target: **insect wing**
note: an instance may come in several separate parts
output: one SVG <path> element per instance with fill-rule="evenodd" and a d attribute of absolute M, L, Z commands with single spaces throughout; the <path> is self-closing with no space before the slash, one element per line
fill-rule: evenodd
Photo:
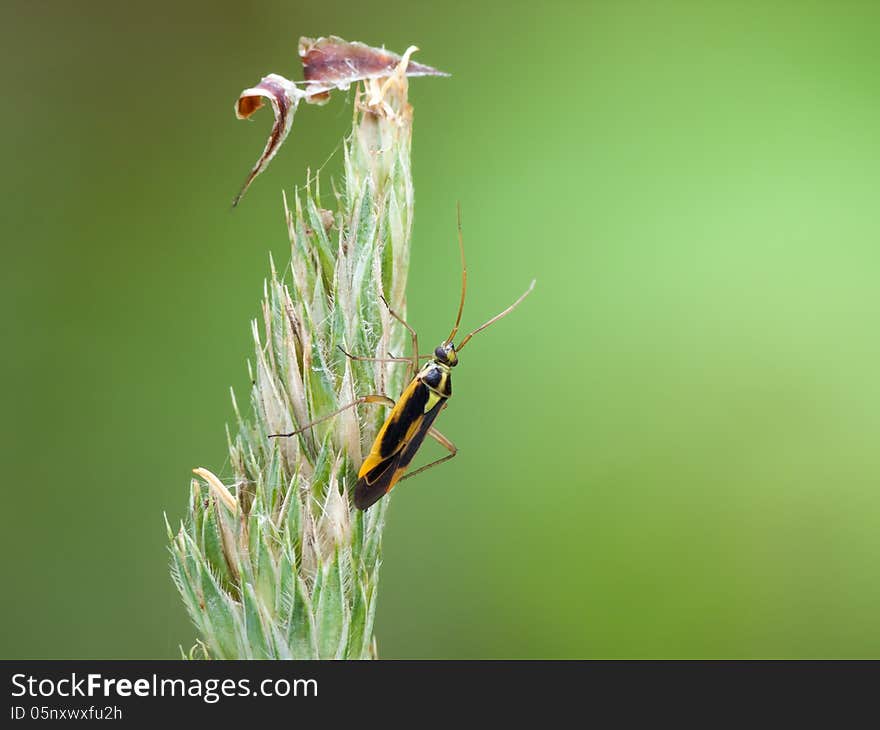
<path fill-rule="evenodd" d="M 395 455 L 412 436 L 417 428 L 419 422 L 424 415 L 429 396 L 428 388 L 421 382 L 416 377 L 403 392 L 376 437 L 370 453 L 360 468 L 359 477 L 363 475 L 379 463 Z"/>
<path fill-rule="evenodd" d="M 443 407 L 445 399 L 441 399 L 427 413 L 423 413 L 411 420 L 406 436 L 402 439 L 397 447 L 389 456 L 382 458 L 372 452 L 361 468 L 354 493 L 354 503 L 357 508 L 365 510 L 391 490 L 404 474 L 421 445 L 438 414 Z M 381 448 L 381 443 L 377 437 L 376 449 Z"/>

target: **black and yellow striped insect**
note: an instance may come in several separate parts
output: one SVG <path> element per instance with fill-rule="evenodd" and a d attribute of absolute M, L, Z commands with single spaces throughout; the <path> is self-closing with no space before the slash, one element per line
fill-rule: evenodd
<path fill-rule="evenodd" d="M 517 307 L 534 288 L 535 282 L 510 306 L 471 332 L 456 346 L 453 341 L 458 332 L 464 307 L 467 284 L 467 274 L 459 209 L 458 222 L 458 234 L 462 265 L 462 280 L 460 304 L 455 324 L 449 335 L 434 351 L 433 355 L 418 355 L 418 333 L 389 306 L 389 313 L 408 330 L 412 339 L 412 356 L 408 358 L 375 358 L 354 356 L 342 350 L 345 355 L 353 360 L 379 362 L 407 362 L 415 375 L 396 402 L 385 395 L 366 395 L 337 410 L 290 433 L 272 435 L 285 437 L 296 435 L 323 421 L 359 404 L 376 403 L 393 408 L 375 439 L 370 452 L 360 467 L 354 491 L 354 502 L 357 509 L 366 510 L 392 489 L 397 483 L 453 458 L 457 452 L 455 445 L 432 426 L 452 394 L 451 369 L 458 364 L 458 354 L 473 336 L 498 321 Z M 430 436 L 448 450 L 449 454 L 409 473 L 408 468 L 426 436 Z M 419 360 L 430 359 L 424 366 L 419 367 Z"/>

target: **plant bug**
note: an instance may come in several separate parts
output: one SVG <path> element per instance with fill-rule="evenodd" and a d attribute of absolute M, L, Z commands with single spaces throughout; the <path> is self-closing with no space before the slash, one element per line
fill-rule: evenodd
<path fill-rule="evenodd" d="M 453 341 L 459 330 L 466 296 L 467 276 L 461 221 L 460 205 L 458 211 L 458 237 L 462 268 L 461 296 L 456 321 L 448 337 L 429 355 L 419 355 L 417 332 L 383 300 L 391 315 L 409 331 L 412 339 L 412 356 L 408 358 L 377 358 L 354 356 L 339 348 L 349 358 L 360 361 L 408 363 L 414 375 L 397 402 L 385 395 L 376 394 L 364 396 L 345 406 L 290 433 L 272 434 L 269 438 L 294 436 L 350 408 L 369 403 L 390 406 L 391 410 L 373 443 L 369 454 L 361 465 L 354 491 L 354 503 L 357 508 L 366 510 L 392 489 L 397 483 L 453 458 L 457 452 L 456 446 L 432 426 L 452 394 L 451 369 L 458 364 L 458 354 L 474 335 L 490 326 L 514 310 L 533 291 L 535 280 L 515 302 L 471 332 L 456 346 Z M 409 473 L 408 468 L 427 435 L 449 450 L 449 454 Z M 430 360 L 420 368 L 419 360 Z"/>

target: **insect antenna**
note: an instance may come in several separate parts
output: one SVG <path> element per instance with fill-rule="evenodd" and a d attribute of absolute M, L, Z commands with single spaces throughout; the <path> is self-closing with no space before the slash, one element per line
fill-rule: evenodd
<path fill-rule="evenodd" d="M 457 204 L 457 216 L 458 236 L 462 268 L 462 283 L 460 303 L 455 324 L 450 334 L 444 342 L 452 342 L 459 329 L 462 316 L 466 293 L 467 275 L 467 270 L 463 242 L 463 238 L 461 216 L 461 206 L 459 201 Z"/>
<path fill-rule="evenodd" d="M 460 352 L 468 341 L 477 333 L 485 329 L 510 313 L 531 293 L 537 280 L 533 280 L 525 292 L 512 304 L 507 308 L 487 321 L 467 335 L 456 348 L 456 352 Z"/>

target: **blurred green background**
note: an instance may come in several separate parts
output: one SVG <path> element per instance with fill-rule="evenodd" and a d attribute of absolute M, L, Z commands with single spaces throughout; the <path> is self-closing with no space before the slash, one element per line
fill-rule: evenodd
<path fill-rule="evenodd" d="M 271 114 L 244 125 L 231 112 L 238 92 L 271 71 L 298 78 L 297 37 L 332 33 L 401 51 L 416 42 L 420 60 L 454 73 L 452 78 L 413 80 L 416 212 L 408 317 L 432 345 L 447 333 L 456 305 L 455 201 L 462 200 L 471 282 L 465 327 L 502 309 L 536 276 L 537 291 L 516 314 L 482 336 L 464 353 L 441 429 L 460 446 L 459 458 L 396 491 L 387 532 L 377 633 L 383 657 L 878 657 L 880 644 L 880 6 L 871 3 L 641 2 L 540 3 L 47 2 L 5 2 L 0 11 L 4 111 L 0 125 L 2 242 L 3 511 L 0 657 L 172 658 L 195 637 L 168 574 L 162 513 L 183 515 L 191 467 L 202 464 L 224 474 L 229 385 L 246 393 L 250 318 L 256 314 L 269 252 L 288 257 L 280 194 L 326 160 L 351 122 L 351 97 L 341 93 L 327 108 L 301 108 L 288 144 L 234 213 L 228 203 L 264 144 Z M 324 171 L 340 170 L 338 153 Z"/>

